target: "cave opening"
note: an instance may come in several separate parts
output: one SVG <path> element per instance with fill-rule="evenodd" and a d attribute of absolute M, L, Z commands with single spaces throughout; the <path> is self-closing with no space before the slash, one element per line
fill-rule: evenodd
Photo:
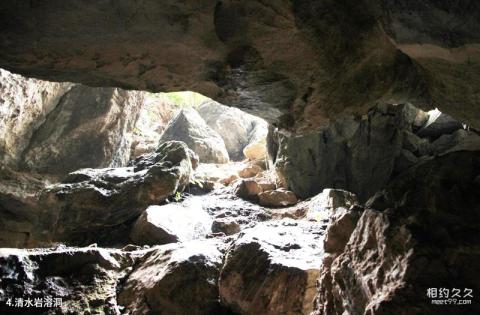
<path fill-rule="evenodd" d="M 480 87 L 480 5 L 474 1 L 341 1 L 319 0 L 289 1 L 202 0 L 162 1 L 4 0 L 0 2 L 0 314 L 204 314 L 213 315 L 462 314 L 480 314 L 478 267 L 480 263 L 480 118 L 478 114 Z"/>

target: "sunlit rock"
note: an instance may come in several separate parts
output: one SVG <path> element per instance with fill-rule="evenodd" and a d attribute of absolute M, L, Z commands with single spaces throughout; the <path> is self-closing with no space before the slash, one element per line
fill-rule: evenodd
<path fill-rule="evenodd" d="M 225 106 L 210 100 L 203 103 L 198 107 L 198 111 L 207 124 L 219 134 L 223 139 L 228 152 L 231 159 L 239 161 L 245 159 L 244 149 L 252 143 L 256 141 L 259 136 L 259 130 L 265 129 L 265 135 L 266 137 L 267 123 L 261 119 L 246 113 L 238 109 Z"/>
<path fill-rule="evenodd" d="M 142 245 L 148 245 L 163 244 L 177 242 L 183 242 L 196 239 L 203 238 L 211 232 L 212 220 L 208 213 L 203 209 L 201 197 L 191 198 L 181 204 L 177 203 L 172 203 L 160 206 L 149 206 L 136 221 L 130 234 L 130 238 L 135 244 Z"/>
<path fill-rule="evenodd" d="M 172 119 L 164 131 L 159 141 L 161 143 L 168 141 L 176 140 L 185 142 L 199 157 L 201 163 L 226 163 L 230 160 L 222 138 L 212 129 L 208 126 L 198 113 L 194 109 L 184 108 Z"/>
<path fill-rule="evenodd" d="M 306 214 L 307 219 L 319 221 L 323 219 L 327 219 L 333 210 L 342 207 L 348 209 L 353 205 L 357 203 L 357 199 L 354 194 L 344 190 L 338 189 L 324 189 L 321 193 L 312 198 L 309 204 Z"/>
<path fill-rule="evenodd" d="M 242 314 L 309 314 L 313 308 L 313 299 L 316 292 L 315 283 L 318 276 L 323 254 L 322 241 L 323 237 L 321 227 L 315 223 L 285 219 L 280 221 L 260 223 L 253 228 L 242 231 L 240 235 L 228 252 L 220 276 L 219 286 L 221 300 L 235 312 Z"/>
<path fill-rule="evenodd" d="M 128 235 L 128 222 L 141 214 L 147 206 L 160 203 L 177 192 L 183 190 L 188 185 L 192 171 L 192 157 L 190 151 L 183 142 L 174 141 L 161 144 L 154 155 L 146 159 L 139 157 L 135 166 L 111 169 L 85 169 L 69 174 L 63 183 L 53 185 L 42 193 L 41 200 L 43 216 L 38 227 L 46 229 L 45 233 L 54 240 L 77 244 L 84 244 L 90 242 L 95 242 L 112 244 L 125 242 Z"/>
<path fill-rule="evenodd" d="M 64 94 L 68 92 L 75 85 L 71 83 L 62 83 L 45 81 L 28 78 L 0 69 L 0 162 L 11 167 L 16 167 L 22 160 L 22 153 L 29 145 L 31 139 L 36 129 L 40 127 L 46 120 L 48 115 L 53 111 Z"/>
<path fill-rule="evenodd" d="M 133 314 L 148 314 L 152 313 L 165 314 L 220 314 L 221 307 L 219 301 L 217 284 L 223 255 L 219 250 L 223 245 L 215 240 L 197 241 L 180 244 L 162 246 L 148 252 L 140 258 L 134 270 L 127 277 L 118 295 L 118 303 L 125 307 L 125 310 Z"/>
<path fill-rule="evenodd" d="M 154 152 L 157 147 L 161 135 L 170 120 L 174 117 L 178 110 L 178 108 L 164 93 L 145 93 L 144 97 L 145 101 L 139 110 L 138 117 L 135 124 L 132 135 L 131 154 L 131 158 L 135 158 L 146 153 Z"/>
<path fill-rule="evenodd" d="M 263 170 L 260 166 L 253 164 L 248 164 L 243 168 L 238 171 L 238 176 L 242 178 L 250 178 L 255 176 L 263 171 Z"/>
<path fill-rule="evenodd" d="M 272 207 L 282 207 L 289 206 L 293 205 L 297 203 L 297 199 L 296 195 L 292 192 L 281 188 L 280 189 L 263 191 L 260 193 L 258 195 L 259 204 L 263 206 Z"/>
<path fill-rule="evenodd" d="M 252 179 L 242 179 L 238 181 L 237 181 L 235 185 L 235 195 L 241 198 L 248 200 L 257 200 L 258 196 L 263 190 L 256 180 Z"/>

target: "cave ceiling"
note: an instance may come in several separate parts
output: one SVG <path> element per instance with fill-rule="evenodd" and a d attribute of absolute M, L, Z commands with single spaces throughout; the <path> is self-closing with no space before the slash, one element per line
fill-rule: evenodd
<path fill-rule="evenodd" d="M 0 67 L 25 75 L 49 80 L 78 82 L 93 86 L 116 86 L 124 88 L 157 91 L 194 90 L 229 105 L 238 107 L 285 127 L 294 127 L 300 130 L 314 128 L 341 114 L 349 113 L 362 114 L 377 102 L 410 102 L 425 109 L 437 108 L 475 127 L 480 127 L 480 2 L 463 0 L 454 1 L 372 0 L 353 1 L 321 0 L 286 1 L 204 0 L 83 1 L 37 0 L 25 1 L 3 0 L 0 4 Z"/>

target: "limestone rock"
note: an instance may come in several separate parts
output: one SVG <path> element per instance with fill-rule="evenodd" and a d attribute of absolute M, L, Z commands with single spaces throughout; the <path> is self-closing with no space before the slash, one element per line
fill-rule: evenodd
<path fill-rule="evenodd" d="M 344 250 L 345 246 L 349 240 L 352 233 L 356 227 L 356 225 L 361 215 L 361 212 L 354 208 L 348 209 L 342 207 L 332 209 L 330 212 L 329 219 L 329 223 L 324 240 L 324 248 L 325 252 L 333 254 L 339 254 Z"/>
<path fill-rule="evenodd" d="M 148 245 L 163 244 L 175 242 L 183 242 L 204 237 L 211 232 L 212 218 L 202 209 L 202 199 L 193 197 L 180 204 L 172 203 L 161 206 L 151 206 L 147 208 L 137 220 L 132 229 L 130 237 L 135 244 L 140 245 Z"/>
<path fill-rule="evenodd" d="M 222 138 L 212 129 L 211 129 L 194 109 L 184 108 L 178 113 L 176 117 L 172 119 L 164 131 L 160 139 L 160 143 L 173 140 L 183 141 L 196 153 L 197 153 L 202 163 L 226 163 L 230 160 Z"/>
<path fill-rule="evenodd" d="M 243 153 L 245 157 L 251 161 L 258 160 L 265 160 L 267 156 L 267 147 L 266 140 L 268 132 L 268 128 L 264 122 L 260 122 L 256 124 L 251 132 L 248 145 L 243 149 Z"/>
<path fill-rule="evenodd" d="M 140 258 L 133 272 L 128 275 L 118 296 L 118 301 L 130 314 L 170 314 L 174 315 L 189 314 L 220 314 L 221 307 L 218 300 L 218 288 L 217 283 L 219 275 L 219 270 L 222 263 L 222 255 L 218 248 L 222 245 L 212 240 L 207 241 L 197 241 L 176 245 L 166 245 L 150 251 Z"/>
<path fill-rule="evenodd" d="M 178 107 L 166 97 L 160 94 L 156 94 L 144 92 L 145 101 L 139 110 L 138 117 L 135 123 L 132 136 L 131 153 L 131 159 L 146 153 L 154 152 L 157 147 L 161 135 L 171 119 L 173 119 L 178 111 Z"/>
<path fill-rule="evenodd" d="M 279 188 L 275 190 L 264 191 L 258 194 L 259 204 L 263 206 L 272 207 L 282 207 L 289 206 L 293 205 L 297 203 L 297 198 L 293 192 Z"/>
<path fill-rule="evenodd" d="M 16 168 L 22 159 L 22 153 L 29 145 L 30 140 L 34 133 L 34 131 L 44 123 L 51 111 L 53 111 L 64 94 L 68 92 L 75 84 L 69 83 L 60 83 L 31 79 L 0 69 L 0 162 L 4 165 Z"/>
<path fill-rule="evenodd" d="M 441 113 L 437 110 L 432 112 L 428 120 L 424 126 L 417 133 L 420 137 L 427 138 L 434 140 L 445 134 L 450 134 L 459 129 L 463 129 L 462 123 L 448 115 Z"/>
<path fill-rule="evenodd" d="M 0 308 L 1 314 L 24 313 L 26 306 L 19 310 L 5 304 L 9 297 L 15 304 L 15 298 L 21 297 L 25 300 L 29 299 L 35 304 L 35 297 L 43 301 L 49 295 L 52 299 L 51 307 L 29 307 L 37 313 L 49 311 L 59 314 L 84 313 L 121 314 L 121 306 L 117 304 L 116 296 L 117 284 L 127 273 L 126 266 L 132 264 L 132 260 L 119 250 L 90 247 L 80 248 L 36 249 L 32 250 L 18 249 L 0 249 L 0 290 L 2 294 L 2 301 Z M 54 299 L 62 299 L 60 304 Z"/>
<path fill-rule="evenodd" d="M 318 221 L 322 221 L 322 219 L 327 219 L 331 216 L 332 211 L 340 207 L 348 209 L 357 203 L 357 199 L 355 194 L 349 192 L 344 190 L 338 189 L 324 189 L 321 193 L 312 198 L 309 204 L 308 209 L 306 215 L 307 219 Z"/>
<path fill-rule="evenodd" d="M 238 176 L 242 178 L 250 178 L 255 176 L 263 171 L 263 170 L 260 166 L 252 164 L 248 164 L 250 165 L 247 165 L 243 168 L 238 171 Z"/>
<path fill-rule="evenodd" d="M 32 231 L 36 229 L 37 223 L 42 219 L 38 207 L 38 192 L 44 189 L 47 184 L 43 177 L 14 171 L 6 167 L 0 167 L 0 247 L 31 247 L 35 245 L 36 237 Z"/>
<path fill-rule="evenodd" d="M 228 185 L 235 180 L 238 179 L 238 173 L 235 164 L 219 164 L 205 163 L 201 163 L 196 171 L 194 175 L 196 179 L 209 181 L 220 182 Z"/>
<path fill-rule="evenodd" d="M 260 139 L 262 140 L 255 141 L 249 144 L 243 149 L 243 153 L 247 159 L 252 160 L 256 160 L 265 159 L 266 157 L 266 139 Z"/>
<path fill-rule="evenodd" d="M 43 216 L 39 226 L 45 228 L 47 233 L 53 240 L 62 241 L 79 245 L 91 242 L 96 242 L 108 244 L 126 242 L 128 227 L 127 222 L 139 215 L 148 205 L 160 203 L 177 191 L 181 191 L 188 185 L 192 171 L 192 166 L 190 152 L 186 145 L 180 142 L 168 142 L 161 145 L 156 152 L 159 157 L 148 159 L 149 163 L 144 163 L 144 159 L 138 158 L 139 165 L 129 167 L 110 169 L 84 169 L 70 174 L 63 183 L 53 185 L 43 192 L 41 198 Z"/>
<path fill-rule="evenodd" d="M 222 218 L 218 218 L 213 221 L 211 229 L 213 233 L 218 233 L 220 232 L 225 234 L 226 235 L 232 235 L 237 233 L 240 232 L 240 227 L 239 223 L 235 220 L 234 219 Z"/>
<path fill-rule="evenodd" d="M 376 192 L 386 186 L 388 182 L 400 173 L 429 157 L 432 151 L 430 140 L 420 138 L 415 132 L 418 128 L 418 117 L 422 111 L 409 104 L 394 105 L 384 104 L 372 108 L 368 115 L 361 118 L 350 116 L 334 121 L 323 127 L 320 131 L 300 135 L 283 131 L 277 132 L 276 136 L 279 142 L 279 147 L 276 158 L 275 168 L 282 183 L 299 197 L 304 198 L 311 197 L 326 188 L 344 189 L 355 193 L 363 203 Z M 459 141 L 457 135 L 457 140 L 448 141 L 444 144 L 438 146 L 438 150 L 448 150 L 449 145 Z M 464 147 L 471 147 L 475 149 L 474 141 L 466 141 Z M 459 126 L 457 121 L 453 129 L 447 129 L 452 133 Z M 474 139 L 476 135 L 472 132 L 468 132 Z"/>
<path fill-rule="evenodd" d="M 23 153 L 23 167 L 37 172 L 63 175 L 81 168 L 110 167 L 125 166 L 130 158 L 131 136 L 139 110 L 143 104 L 144 98 L 143 93 L 139 91 L 128 91 L 112 88 L 93 88 L 85 86 L 75 86 L 65 93 L 55 108 L 50 113 L 43 124 L 35 131 L 28 147 Z"/>
<path fill-rule="evenodd" d="M 0 8 L 2 24 L 0 42 L 3 51 L 0 62 L 3 67 L 27 74 L 59 81 L 72 81 L 99 86 L 114 85 L 155 91 L 166 90 L 195 90 L 274 122 L 290 125 L 295 122 L 302 127 L 313 130 L 327 120 L 349 112 L 365 113 L 371 105 L 380 101 L 410 100 L 425 106 L 436 106 L 445 113 L 473 123 L 478 127 L 480 119 L 475 114 L 478 107 L 479 77 L 476 62 L 480 59 L 477 51 L 480 7 L 471 1 L 459 2 L 426 0 L 421 3 L 410 1 L 406 4 L 395 1 L 365 1 L 344 3 L 332 1 L 277 2 L 266 6 L 256 1 L 208 1 L 199 7 L 198 1 L 188 0 L 178 7 L 173 0 L 146 3 L 130 2 L 115 6 L 100 2 L 93 5 L 77 0 L 70 6 L 57 6 L 49 4 L 34 6 L 22 1 L 3 0 Z M 324 12 L 335 12 L 335 22 L 330 16 Z"/>
<path fill-rule="evenodd" d="M 435 155 L 442 155 L 450 152 L 467 150 L 468 151 L 476 151 L 480 150 L 480 137 L 478 134 L 461 129 L 460 129 L 450 134 L 446 134 L 441 136 L 430 144 L 428 148 L 430 154 Z"/>
<path fill-rule="evenodd" d="M 227 150 L 231 159 L 237 161 L 243 160 L 245 157 L 242 150 L 248 145 L 254 129 L 257 124 L 262 124 L 266 129 L 266 123 L 260 119 L 244 112 L 238 109 L 225 106 L 211 100 L 202 103 L 198 108 L 198 111 L 207 124 L 221 136 L 224 141 Z"/>
<path fill-rule="evenodd" d="M 480 172 L 480 152 L 464 152 L 450 153 L 432 160 L 416 165 L 403 176 L 396 179 L 383 191 L 370 200 L 367 205 L 368 209 L 363 212 L 344 249 L 339 244 L 330 246 L 335 255 L 327 264 L 324 260 L 315 314 L 340 314 L 344 313 L 361 314 L 438 314 L 438 308 L 432 307 L 432 300 L 426 295 L 429 288 L 442 288 L 448 283 L 460 288 L 480 289 L 475 267 L 480 263 L 480 257 L 474 249 L 478 247 L 478 241 L 470 236 L 480 232 L 478 183 L 475 179 Z M 479 310 L 479 306 L 473 303 L 464 307 L 462 312 L 476 314 Z M 445 314 L 457 314 L 459 309 L 455 307 L 443 309 Z M 352 220 L 347 226 L 351 229 Z"/>
<path fill-rule="evenodd" d="M 255 179 L 243 179 L 239 180 L 236 184 L 235 191 L 235 195 L 236 195 L 241 198 L 249 200 L 255 200 L 259 197 L 257 197 L 263 190 Z"/>
<path fill-rule="evenodd" d="M 313 298 L 316 292 L 315 282 L 319 272 L 323 251 L 321 243 L 322 237 L 320 226 L 303 221 L 285 219 L 280 221 L 259 223 L 254 228 L 243 230 L 238 238 L 228 252 L 220 276 L 219 284 L 221 301 L 235 312 L 242 314 L 309 314 L 313 307 Z"/>

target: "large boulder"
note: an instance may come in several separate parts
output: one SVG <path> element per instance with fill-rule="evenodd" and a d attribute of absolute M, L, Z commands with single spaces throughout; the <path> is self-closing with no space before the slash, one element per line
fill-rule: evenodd
<path fill-rule="evenodd" d="M 480 283 L 477 268 L 480 264 L 479 243 L 476 237 L 480 232 L 480 199 L 479 192 L 480 152 L 464 152 L 451 153 L 417 165 L 395 180 L 368 202 L 367 207 L 356 224 L 354 218 L 344 218 L 343 231 L 349 231 L 355 226 L 347 242 L 344 236 L 342 243 L 330 244 L 324 248 L 334 254 L 323 265 L 315 314 L 439 314 L 458 314 L 460 307 L 463 314 L 477 314 L 480 310 L 480 306 L 474 302 L 469 305 L 453 305 L 464 298 L 464 294 L 470 290 L 478 292 Z M 460 290 L 451 302 L 443 302 L 452 297 L 453 289 Z M 448 290 L 448 297 L 438 291 Z M 452 304 L 448 305 L 434 305 L 435 303 Z M 331 237 L 339 240 L 338 234 Z"/>
<path fill-rule="evenodd" d="M 132 229 L 130 236 L 131 240 L 136 244 L 141 245 L 146 245 L 163 244 L 175 242 L 183 242 L 204 237 L 211 232 L 212 220 L 208 213 L 203 210 L 201 197 L 192 197 L 181 203 L 172 203 L 161 206 L 151 206 L 147 208 L 137 220 Z"/>
<path fill-rule="evenodd" d="M 132 314 L 170 314 L 174 315 L 193 314 L 197 315 L 210 314 L 222 314 L 218 296 L 218 278 L 223 256 L 219 249 L 223 245 L 213 240 L 204 240 L 175 245 L 168 245 L 149 252 L 139 259 L 135 268 L 126 278 L 118 295 L 118 303 L 125 306 L 125 310 Z"/>
<path fill-rule="evenodd" d="M 238 109 L 225 106 L 211 100 L 209 100 L 202 103 L 198 108 L 198 112 L 205 122 L 221 136 L 224 141 L 227 150 L 231 159 L 236 161 L 244 159 L 243 150 L 249 143 L 249 142 L 254 125 L 261 122 L 261 119 L 257 118 Z"/>
<path fill-rule="evenodd" d="M 221 271 L 219 284 L 221 301 L 228 306 L 235 312 L 241 314 L 310 314 L 313 308 L 313 300 L 316 292 L 315 283 L 318 276 L 323 254 L 322 239 L 323 239 L 321 227 L 315 223 L 283 219 L 284 220 L 260 223 L 253 228 L 244 230 L 229 250 L 225 259 L 225 263 Z"/>
<path fill-rule="evenodd" d="M 270 190 L 264 191 L 258 194 L 258 200 L 260 205 L 270 207 L 282 207 L 289 206 L 293 205 L 297 203 L 297 199 L 296 195 L 292 192 L 282 188 L 278 188 L 280 189 Z"/>
<path fill-rule="evenodd" d="M 94 242 L 109 244 L 115 244 L 126 242 L 128 236 L 129 222 L 141 214 L 146 207 L 152 204 L 159 204 L 167 198 L 184 189 L 188 185 L 192 172 L 192 159 L 191 152 L 183 142 L 173 141 L 161 144 L 156 152 L 149 155 L 138 158 L 133 166 L 120 168 L 94 169 L 85 169 L 69 174 L 62 183 L 53 185 L 44 191 L 41 196 L 41 206 L 43 216 L 39 223 L 39 228 L 46 229 L 40 231 L 55 241 L 62 241 L 78 245 Z"/>
<path fill-rule="evenodd" d="M 202 163 L 227 163 L 229 160 L 229 156 L 222 138 L 214 130 L 210 128 L 196 111 L 190 108 L 183 108 L 170 122 L 164 131 L 158 143 L 163 143 L 167 141 L 176 140 L 185 142 L 191 150 L 197 153 Z"/>
<path fill-rule="evenodd" d="M 0 305 L 0 313 L 5 314 L 73 314 L 96 314 L 120 314 L 121 306 L 117 304 L 116 296 L 117 284 L 129 271 L 125 267 L 132 264 L 132 260 L 119 250 L 89 247 L 79 248 L 36 249 L 32 250 L 18 249 L 0 249 L 0 294 L 2 301 Z M 24 307 L 14 306 L 20 297 Z"/>
<path fill-rule="evenodd" d="M 433 110 L 435 111 L 431 111 L 427 121 L 423 127 L 418 131 L 418 136 L 425 138 L 429 138 L 430 140 L 434 140 L 445 134 L 450 134 L 456 131 L 456 130 L 463 129 L 462 123 L 450 116 L 442 113 L 437 110 Z"/>
<path fill-rule="evenodd" d="M 145 100 L 139 111 L 132 135 L 131 154 L 131 158 L 135 158 L 143 154 L 154 152 L 157 147 L 161 135 L 171 119 L 175 116 L 178 111 L 178 106 L 166 97 L 163 93 L 157 94 L 145 92 L 144 96 Z"/>
<path fill-rule="evenodd" d="M 68 92 L 75 84 L 69 83 L 59 83 L 27 78 L 1 69 L 0 71 L 0 163 L 12 167 L 16 167 L 22 160 L 22 153 L 29 145 L 30 140 L 35 130 L 44 123 L 51 111 L 53 111 L 64 94 Z"/>
<path fill-rule="evenodd" d="M 50 173 L 60 175 L 64 175 L 77 169 L 91 167 L 114 167 L 125 166 L 130 158 L 132 135 L 139 110 L 142 106 L 144 101 L 144 93 L 140 91 L 128 91 L 116 88 L 95 88 L 79 85 L 66 92 L 46 118 L 44 123 L 36 130 L 22 156 L 22 168 L 42 173 Z"/>
<path fill-rule="evenodd" d="M 268 128 L 267 124 L 263 121 L 259 121 L 254 125 L 252 130 L 250 134 L 249 141 L 248 145 L 243 149 L 244 156 L 251 161 L 255 160 L 266 159 L 267 155 L 267 140 Z"/>
<path fill-rule="evenodd" d="M 219 301 L 218 280 L 222 260 L 224 243 L 214 240 L 207 240 L 161 246 L 148 249 L 142 249 L 131 245 L 122 249 L 106 249 L 94 247 L 76 248 L 63 247 L 43 249 L 16 249 L 4 248 L 0 249 L 0 314 L 174 314 L 225 314 Z M 15 306 L 22 297 L 23 307 Z"/>
<path fill-rule="evenodd" d="M 467 137 L 451 137 L 442 144 L 431 143 L 426 134 L 424 139 L 420 131 L 432 128 L 421 129 L 427 118 L 426 113 L 409 104 L 396 105 L 384 104 L 373 107 L 368 114 L 361 117 L 348 116 L 332 122 L 326 125 L 318 131 L 305 134 L 296 134 L 282 131 L 268 137 L 271 142 L 278 141 L 279 146 L 275 158 L 276 162 L 275 167 L 282 183 L 301 198 L 314 196 L 326 188 L 344 189 L 355 193 L 360 201 L 364 202 L 376 192 L 385 187 L 388 182 L 414 165 L 432 156 L 447 152 L 458 143 L 464 141 L 464 145 L 458 148 L 464 149 L 475 141 L 466 140 Z M 476 137 L 472 131 L 464 131 L 472 136 L 471 140 Z M 446 130 L 451 133 L 459 126 L 457 121 L 455 128 Z"/>

